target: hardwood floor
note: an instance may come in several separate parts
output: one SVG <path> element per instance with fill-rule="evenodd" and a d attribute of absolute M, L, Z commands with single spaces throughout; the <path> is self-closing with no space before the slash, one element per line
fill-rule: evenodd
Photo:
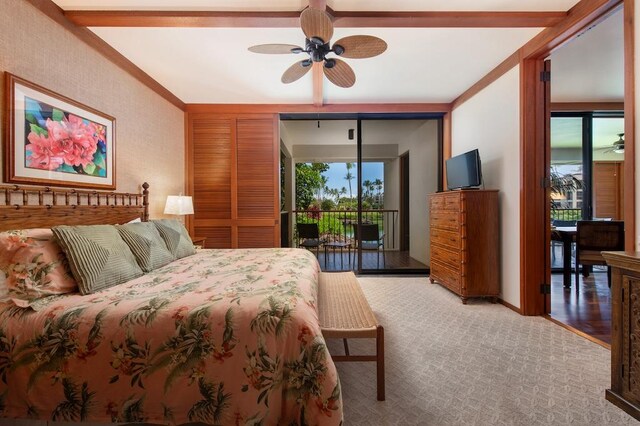
<path fill-rule="evenodd" d="M 427 270 L 427 266 L 420 262 L 410 257 L 408 251 L 387 251 L 385 254 L 385 260 L 384 264 L 382 254 L 379 255 L 379 265 L 376 252 L 363 252 L 363 265 L 365 270 L 370 269 L 401 270 Z M 342 252 L 342 257 L 339 249 L 334 252 L 333 250 L 328 250 L 326 262 L 323 249 L 319 250 L 318 258 L 322 271 L 331 272 L 349 270 L 357 268 L 357 258 L 354 265 L 354 256 L 358 255 L 352 250 L 350 254 L 351 258 L 351 267 L 349 263 L 349 255 L 346 249 Z"/>
<path fill-rule="evenodd" d="M 580 283 L 577 292 L 573 276 L 572 286 L 569 290 L 563 287 L 562 273 L 553 273 L 551 281 L 551 309 L 550 318 L 583 332 L 588 335 L 608 344 L 611 344 L 611 296 L 607 281 L 606 269 L 593 271 L 587 279 L 580 274 Z"/>

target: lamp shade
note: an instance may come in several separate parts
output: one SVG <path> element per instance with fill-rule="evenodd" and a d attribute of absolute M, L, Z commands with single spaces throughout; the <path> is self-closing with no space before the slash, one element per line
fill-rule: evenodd
<path fill-rule="evenodd" d="M 169 195 L 167 199 L 164 211 L 164 214 L 181 215 L 194 214 L 193 204 L 191 196 L 187 196 L 177 195 L 179 196 Z"/>

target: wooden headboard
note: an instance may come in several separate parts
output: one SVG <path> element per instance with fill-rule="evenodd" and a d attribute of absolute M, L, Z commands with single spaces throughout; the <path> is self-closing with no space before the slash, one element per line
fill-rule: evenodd
<path fill-rule="evenodd" d="M 145 222 L 149 219 L 148 204 L 149 186 L 145 181 L 142 185 L 142 192 L 135 194 L 105 191 L 66 189 L 56 189 L 48 187 L 8 185 L 0 185 L 0 231 L 17 229 L 48 228 L 58 225 L 84 225 L 107 224 L 122 224 L 138 218 Z"/>

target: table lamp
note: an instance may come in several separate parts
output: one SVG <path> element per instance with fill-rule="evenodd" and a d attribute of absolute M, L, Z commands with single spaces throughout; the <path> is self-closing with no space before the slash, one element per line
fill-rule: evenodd
<path fill-rule="evenodd" d="M 191 196 L 175 195 L 168 195 L 164 211 L 164 214 L 169 214 L 174 215 L 183 216 L 189 214 L 194 214 L 193 204 Z M 181 220 L 183 220 L 182 216 Z"/>

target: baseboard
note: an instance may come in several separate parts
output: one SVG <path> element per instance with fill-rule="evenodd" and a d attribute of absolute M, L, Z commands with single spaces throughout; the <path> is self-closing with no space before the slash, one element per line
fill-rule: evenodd
<path fill-rule="evenodd" d="M 584 338 L 605 348 L 611 350 L 611 345 L 601 340 L 587 334 L 582 331 L 561 322 L 551 317 L 551 316 L 547 314 L 543 316 L 543 317 L 557 325 L 562 327 Z"/>
<path fill-rule="evenodd" d="M 507 302 L 500 298 L 498 298 L 497 301 L 501 304 L 515 312 L 521 315 L 522 315 L 522 313 L 521 309 Z"/>

